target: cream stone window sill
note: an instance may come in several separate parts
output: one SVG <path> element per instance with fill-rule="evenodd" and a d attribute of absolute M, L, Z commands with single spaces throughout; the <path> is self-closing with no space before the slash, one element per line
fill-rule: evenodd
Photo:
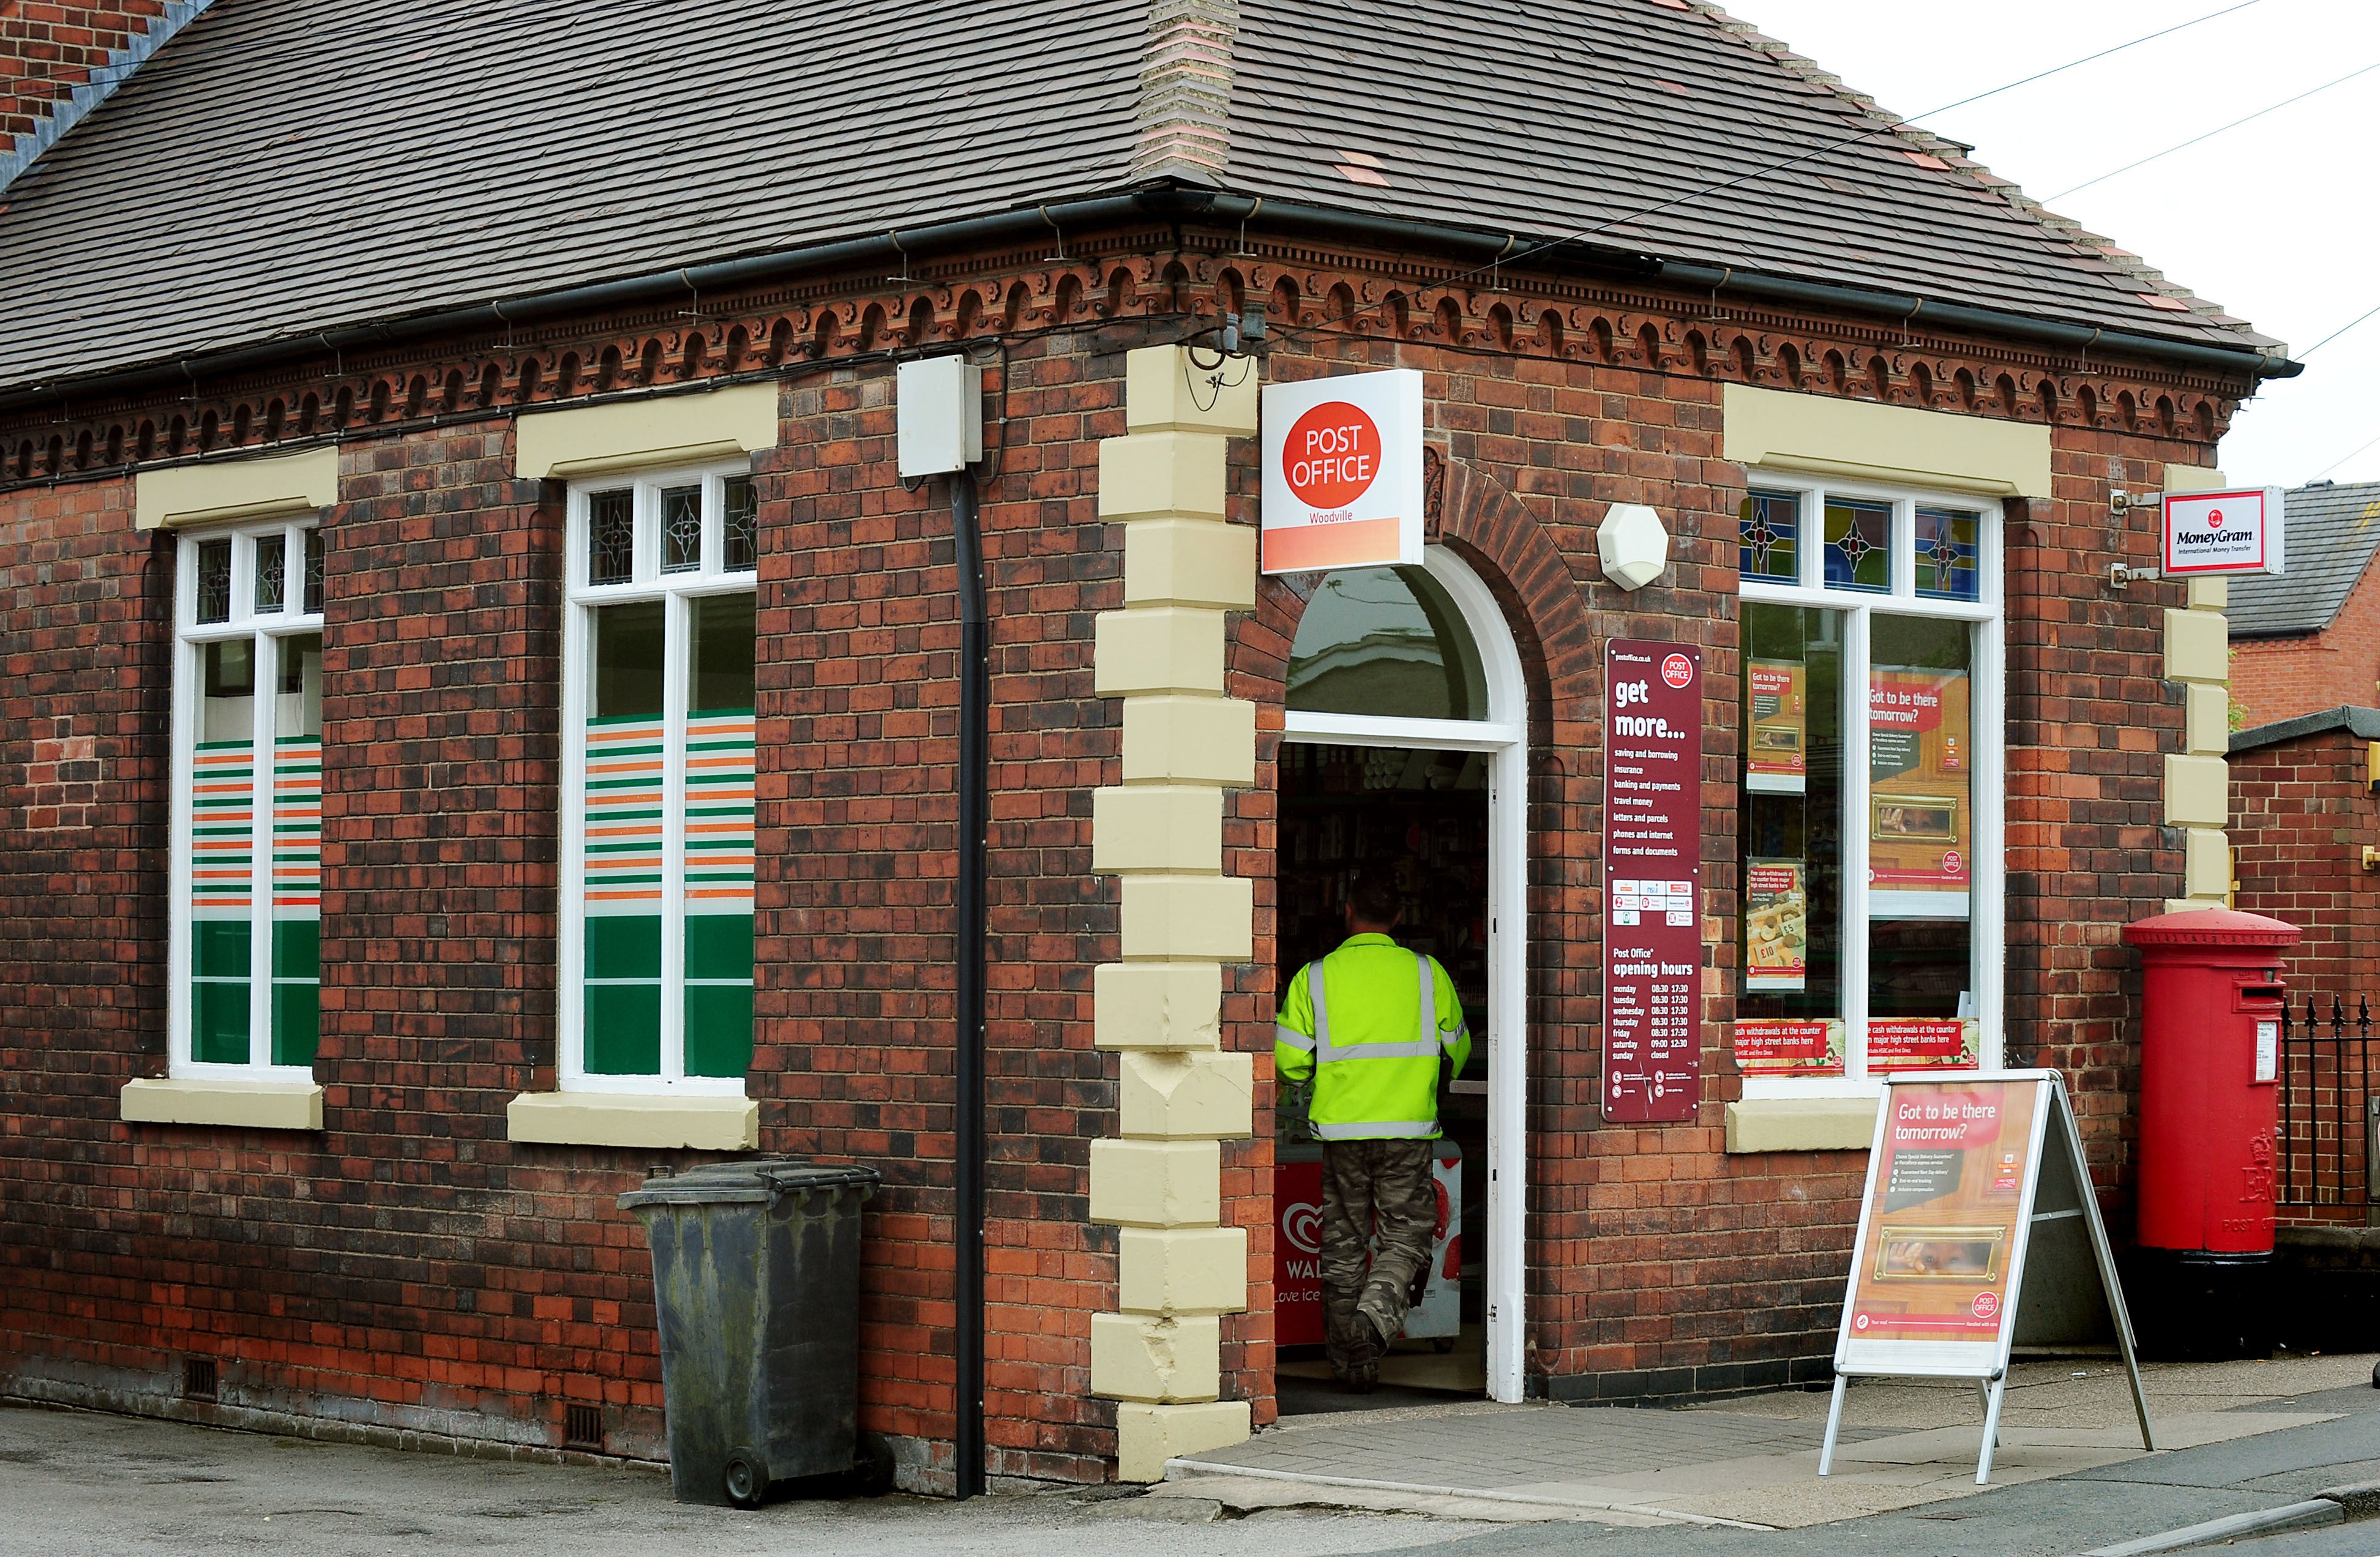
<path fill-rule="evenodd" d="M 120 1092 L 121 1117 L 127 1122 L 315 1131 L 323 1130 L 323 1087 L 310 1082 L 176 1078 L 132 1080 Z"/>
<path fill-rule="evenodd" d="M 1730 1153 L 1869 1149 L 1873 1144 L 1879 1100 L 1876 1098 L 1755 1098 L 1728 1104 L 1725 1113 L 1726 1151 Z"/>
<path fill-rule="evenodd" d="M 626 1147 L 668 1150 L 756 1150 L 759 1145 L 758 1102 L 742 1097 L 581 1092 L 526 1092 L 514 1097 L 507 1108 L 508 1138 L 515 1142 Z"/>

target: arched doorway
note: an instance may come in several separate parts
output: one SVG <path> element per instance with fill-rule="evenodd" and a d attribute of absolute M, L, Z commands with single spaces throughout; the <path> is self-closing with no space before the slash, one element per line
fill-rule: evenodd
<path fill-rule="evenodd" d="M 1439 956 L 1454 977 L 1478 1046 L 1440 1107 L 1448 1136 L 1460 1150 L 1459 1191 L 1448 1209 L 1462 1239 L 1453 1298 L 1461 1321 L 1447 1347 L 1445 1277 L 1406 1333 L 1446 1359 L 1414 1363 L 1411 1374 L 1516 1402 L 1523 1393 L 1525 996 L 1525 684 L 1516 643 L 1486 583 L 1450 549 L 1428 546 L 1421 566 L 1339 570 L 1319 579 L 1301 616 L 1287 670 L 1277 871 L 1281 980 L 1336 942 L 1344 887 L 1359 867 L 1391 868 L 1407 890 L 1407 918 L 1399 939 Z M 1298 1115 L 1293 1099 L 1284 1107 L 1281 1183 L 1293 1179 Z M 1284 1301 L 1275 1310 L 1285 1336 L 1291 1310 Z"/>

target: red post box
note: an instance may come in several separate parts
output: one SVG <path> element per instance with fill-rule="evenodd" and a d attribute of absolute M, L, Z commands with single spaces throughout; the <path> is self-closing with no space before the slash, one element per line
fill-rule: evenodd
<path fill-rule="evenodd" d="M 2210 908 L 2167 914 L 2128 924 L 2122 938 L 2140 948 L 2143 962 L 2138 1241 L 2144 1248 L 2222 1256 L 2268 1255 L 2273 1251 L 2277 1178 L 2277 1104 L 2285 995 L 2277 975 L 2281 954 L 2300 939 L 2300 930 L 2278 920 Z"/>

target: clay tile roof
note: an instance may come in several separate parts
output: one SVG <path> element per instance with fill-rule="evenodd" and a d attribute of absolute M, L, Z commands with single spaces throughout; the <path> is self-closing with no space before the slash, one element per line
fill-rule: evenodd
<path fill-rule="evenodd" d="M 1888 291 L 2075 324 L 2252 351 L 2273 344 L 1975 164 L 1964 145 L 1901 123 L 1777 42 L 1694 0 L 216 0 L 0 195 L 0 388 L 45 383 L 458 307 L 1125 190 L 1152 178 L 1539 240 L 1600 228 L 1600 244 L 1670 260 Z"/>
<path fill-rule="evenodd" d="M 2289 636 L 2317 633 L 2329 625 L 2364 575 L 2380 543 L 2380 481 L 2358 483 L 2323 482 L 2290 489 L 2286 495 L 2286 574 L 2235 575 L 2228 584 L 2227 612 L 2233 638 Z"/>

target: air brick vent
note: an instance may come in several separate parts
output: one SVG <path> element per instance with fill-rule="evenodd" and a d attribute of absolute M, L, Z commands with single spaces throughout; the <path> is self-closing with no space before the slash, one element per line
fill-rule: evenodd
<path fill-rule="evenodd" d="M 187 1358 L 183 1359 L 183 1376 L 182 1394 L 185 1398 L 214 1402 L 218 1396 L 218 1372 L 216 1361 L 212 1358 Z"/>
<path fill-rule="evenodd" d="M 568 1404 L 565 1411 L 565 1439 L 566 1446 L 601 1452 L 603 1447 L 605 1428 L 601 1406 L 585 1404 Z"/>

